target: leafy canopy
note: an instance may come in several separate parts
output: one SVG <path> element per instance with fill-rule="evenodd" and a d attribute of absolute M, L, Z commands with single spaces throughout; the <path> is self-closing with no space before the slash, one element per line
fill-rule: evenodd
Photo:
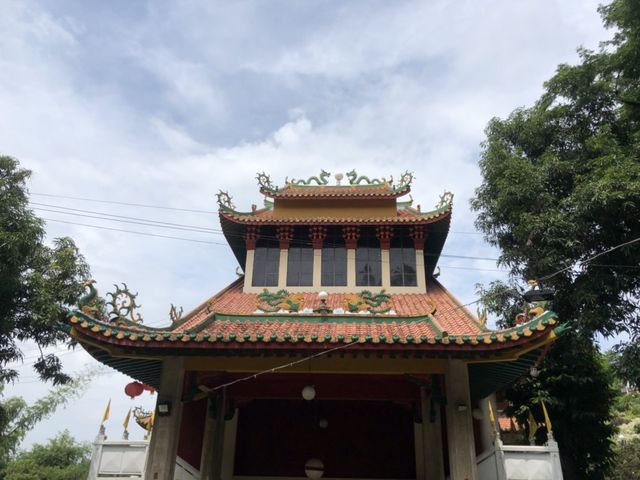
<path fill-rule="evenodd" d="M 90 446 L 86 444 L 78 444 L 68 431 L 64 431 L 44 445 L 36 444 L 28 451 L 21 453 L 7 465 L 4 478 L 8 480 L 83 480 L 87 478 L 90 464 Z"/>
<path fill-rule="evenodd" d="M 31 405 L 27 404 L 21 397 L 3 397 L 4 386 L 0 383 L 0 477 L 9 460 L 14 457 L 20 444 L 27 434 L 41 421 L 47 418 L 55 412 L 57 408 L 66 404 L 75 398 L 79 397 L 85 391 L 96 372 L 90 369 L 64 384 L 54 387 L 48 394 Z"/>
<path fill-rule="evenodd" d="M 89 267 L 70 238 L 55 238 L 52 248 L 44 244 L 45 232 L 43 223 L 29 208 L 26 184 L 31 172 L 21 168 L 16 159 L 0 155 L 0 384 L 17 379 L 18 372 L 10 367 L 11 363 L 23 359 L 20 341 L 34 341 L 40 349 L 68 341 L 69 337 L 58 329 L 58 323 L 64 319 L 67 307 L 75 303 L 82 290 L 82 284 L 89 276 Z M 52 380 L 55 385 L 67 381 L 69 377 L 63 373 L 59 358 L 53 354 L 41 356 L 32 366 L 43 380 Z"/>
<path fill-rule="evenodd" d="M 477 226 L 484 232 L 488 241 L 501 249 L 500 262 L 510 268 L 513 278 L 544 278 L 545 285 L 555 290 L 554 310 L 581 334 L 590 337 L 596 332 L 606 336 L 623 333 L 630 335 L 630 345 L 636 345 L 640 337 L 639 307 L 640 289 L 640 53 L 640 0 L 615 0 L 610 6 L 600 8 L 606 24 L 617 29 L 615 36 L 597 52 L 580 49 L 581 63 L 575 66 L 560 65 L 556 73 L 545 85 L 544 95 L 530 108 L 518 108 L 505 120 L 493 118 L 488 125 L 480 163 L 484 180 L 472 201 L 472 208 L 478 212 Z M 586 259 L 624 243 L 630 244 L 585 263 Z M 565 267 L 571 267 L 557 274 L 552 274 Z"/>
<path fill-rule="evenodd" d="M 548 399 L 562 455 L 565 479 L 603 479 L 613 462 L 611 412 L 614 396 L 611 372 L 604 368 L 592 340 L 597 333 L 606 336 L 627 333 L 629 341 L 619 346 L 620 360 L 616 370 L 637 386 L 640 369 L 640 323 L 638 319 L 640 291 L 640 35 L 640 0 L 615 0 L 600 10 L 606 25 L 616 30 L 612 40 L 603 44 L 597 52 L 581 49 L 579 65 L 560 65 L 555 75 L 545 83 L 543 96 L 531 107 L 516 109 L 508 118 L 489 121 L 480 161 L 483 181 L 471 203 L 478 216 L 476 224 L 487 240 L 501 250 L 500 263 L 510 268 L 511 284 L 493 283 L 483 291 L 488 309 L 501 315 L 502 325 L 512 324 L 514 311 L 522 304 L 515 279 L 538 279 L 556 292 L 552 306 L 562 321 L 571 324 L 574 333 L 558 341 L 543 362 L 539 379 L 527 379 L 508 393 L 516 411 L 525 412 L 542 396 Z"/>

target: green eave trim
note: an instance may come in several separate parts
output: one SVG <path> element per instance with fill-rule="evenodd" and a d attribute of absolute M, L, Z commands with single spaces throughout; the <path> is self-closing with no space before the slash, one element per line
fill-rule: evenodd
<path fill-rule="evenodd" d="M 215 313 L 215 320 L 241 322 L 256 322 L 271 321 L 301 323 L 424 323 L 422 322 L 434 323 L 430 316 L 418 316 L 414 317 L 369 315 L 351 314 L 353 315 L 333 315 L 329 316 L 313 314 L 298 314 L 290 315 L 266 314 L 245 315 L 223 314 Z"/>
<path fill-rule="evenodd" d="M 517 360 L 505 362 L 471 364 L 468 366 L 471 398 L 474 400 L 482 399 L 499 390 L 504 389 L 524 375 L 528 374 L 532 366 L 536 364 L 542 353 L 544 347 L 541 347 L 520 356 Z"/>

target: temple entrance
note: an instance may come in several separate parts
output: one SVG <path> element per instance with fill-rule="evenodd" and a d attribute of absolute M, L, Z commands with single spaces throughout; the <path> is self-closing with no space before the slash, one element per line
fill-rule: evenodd
<path fill-rule="evenodd" d="M 324 478 L 345 478 L 416 479 L 413 413 L 409 405 L 385 401 L 354 401 L 254 400 L 240 407 L 236 439 L 234 476 L 305 477 L 305 463 L 312 458 L 320 459 L 324 465 Z"/>

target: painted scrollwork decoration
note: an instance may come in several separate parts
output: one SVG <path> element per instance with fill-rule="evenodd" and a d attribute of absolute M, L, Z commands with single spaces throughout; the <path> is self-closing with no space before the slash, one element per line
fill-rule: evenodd
<path fill-rule="evenodd" d="M 360 311 L 365 311 L 374 314 L 381 314 L 388 313 L 392 308 L 388 305 L 391 299 L 390 295 L 388 295 L 383 288 L 379 293 L 373 293 L 367 290 L 363 290 L 358 294 L 349 294 L 344 297 L 344 309 L 352 313 L 356 313 Z"/>
<path fill-rule="evenodd" d="M 264 172 L 262 172 L 257 174 L 256 178 L 261 189 L 261 190 L 269 192 L 278 192 L 278 187 L 274 185 L 269 176 Z"/>
<path fill-rule="evenodd" d="M 261 311 L 271 313 L 281 311 L 286 311 L 291 313 L 295 313 L 302 309 L 304 302 L 304 295 L 300 294 L 292 294 L 286 290 L 282 289 L 274 293 L 273 293 L 265 289 L 261 293 L 257 295 L 257 299 L 259 302 L 257 308 Z"/>
<path fill-rule="evenodd" d="M 146 410 L 139 406 L 136 406 L 133 410 L 134 417 L 138 425 L 142 428 L 147 431 L 151 429 L 153 425 L 153 417 L 150 411 Z"/>
<path fill-rule="evenodd" d="M 395 186 L 394 190 L 397 191 L 403 191 L 410 187 L 411 184 L 414 178 L 414 176 L 412 172 L 406 171 L 401 175 L 399 183 Z"/>
<path fill-rule="evenodd" d="M 232 201 L 232 197 L 230 196 L 228 192 L 220 190 L 216 195 L 218 204 L 221 208 L 227 208 L 225 209 L 235 210 L 235 206 Z"/>
<path fill-rule="evenodd" d="M 449 191 L 445 191 L 440 197 L 439 201 L 436 205 L 436 209 L 439 209 L 451 205 L 454 197 L 453 193 Z"/>
<path fill-rule="evenodd" d="M 170 313 L 170 317 L 171 321 L 175 324 L 179 323 L 182 317 L 183 313 L 183 307 L 175 308 L 177 307 L 172 304 L 171 303 Z"/>
<path fill-rule="evenodd" d="M 111 297 L 111 301 L 105 303 L 109 308 L 110 306 L 109 317 L 110 321 L 119 324 L 132 322 L 133 323 L 142 323 L 142 319 L 140 314 L 135 311 L 141 306 L 136 303 L 137 292 L 136 294 L 131 293 L 124 282 L 122 289 L 118 285 L 114 284 L 116 288 L 115 292 L 110 292 L 106 295 Z"/>

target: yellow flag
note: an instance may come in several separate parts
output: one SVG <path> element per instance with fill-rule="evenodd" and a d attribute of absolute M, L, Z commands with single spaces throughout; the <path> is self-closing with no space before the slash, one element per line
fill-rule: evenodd
<path fill-rule="evenodd" d="M 541 404 L 543 411 L 545 419 L 546 429 L 547 427 L 547 432 L 550 433 L 552 432 L 552 425 L 545 404 L 541 398 Z"/>
<path fill-rule="evenodd" d="M 489 419 L 490 419 L 491 427 L 495 430 L 496 425 L 495 418 L 493 410 L 491 401 L 488 401 Z"/>
<path fill-rule="evenodd" d="M 110 413 L 111 399 L 110 399 L 104 412 L 102 420 L 102 424 L 104 424 L 109 418 Z"/>
<path fill-rule="evenodd" d="M 130 408 L 124 420 L 123 425 L 124 429 L 127 430 L 130 419 L 131 412 L 131 408 Z"/>
<path fill-rule="evenodd" d="M 536 421 L 530 410 L 529 415 L 528 421 L 529 427 L 529 440 L 533 440 L 538 429 L 538 426 Z"/>

